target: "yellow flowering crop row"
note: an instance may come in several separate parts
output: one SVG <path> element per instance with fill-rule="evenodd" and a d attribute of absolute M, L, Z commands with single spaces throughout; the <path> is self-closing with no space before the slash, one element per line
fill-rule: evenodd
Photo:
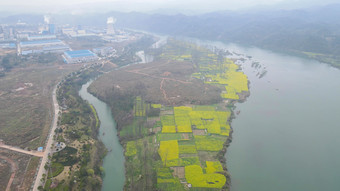
<path fill-rule="evenodd" d="M 160 104 L 151 104 L 151 107 L 154 108 L 161 108 L 162 105 Z"/>
<path fill-rule="evenodd" d="M 146 111 L 150 106 L 150 105 L 145 103 L 140 96 L 137 96 L 135 100 L 134 107 L 134 115 L 137 117 L 142 117 L 146 115 Z"/>
<path fill-rule="evenodd" d="M 226 181 L 226 177 L 224 175 L 216 173 L 207 174 L 203 174 L 202 168 L 198 165 L 192 165 L 188 166 L 185 166 L 185 177 L 188 183 L 189 183 L 193 186 L 191 187 L 210 188 L 222 188 L 224 185 Z"/>
<path fill-rule="evenodd" d="M 246 75 L 242 72 L 238 71 L 239 67 L 238 65 L 234 64 L 232 60 L 225 58 L 224 63 L 222 64 L 215 62 L 215 57 L 212 53 L 212 55 L 208 55 L 211 61 L 209 65 L 205 65 L 201 64 L 199 67 L 200 69 L 200 73 L 196 73 L 194 77 L 200 79 L 203 77 L 205 78 L 205 83 L 212 84 L 221 85 L 225 86 L 226 91 L 222 92 L 221 97 L 226 99 L 230 99 L 239 100 L 239 96 L 236 94 L 244 91 L 248 91 L 248 80 Z"/>
<path fill-rule="evenodd" d="M 194 145 L 179 145 L 179 154 L 193 154 L 197 153 L 196 146 Z"/>
<path fill-rule="evenodd" d="M 197 156 L 195 157 L 188 157 L 175 159 L 166 161 L 166 167 L 184 166 L 193 165 L 200 165 L 200 162 L 198 157 Z"/>
<path fill-rule="evenodd" d="M 196 135 L 198 136 L 194 136 L 195 140 L 196 148 L 197 150 L 212 151 L 218 151 L 223 149 L 223 147 L 224 141 L 223 141 L 212 136 L 208 136 Z"/>
<path fill-rule="evenodd" d="M 136 143 L 135 141 L 130 141 L 128 142 L 127 142 L 125 155 L 128 156 L 132 156 L 136 155 L 137 152 Z"/>
<path fill-rule="evenodd" d="M 163 126 L 162 129 L 162 133 L 176 133 L 176 127 L 174 126 Z"/>
<path fill-rule="evenodd" d="M 217 172 L 223 172 L 223 168 L 220 162 L 218 161 L 206 161 L 207 169 L 206 167 L 206 172 L 207 174 L 211 174 Z"/>
<path fill-rule="evenodd" d="M 192 110 L 192 108 L 190 107 L 186 107 L 182 106 L 180 107 L 174 107 L 175 124 L 176 122 L 178 132 L 192 132 L 191 126 L 191 122 L 190 119 L 189 114 Z"/>
<path fill-rule="evenodd" d="M 167 115 L 161 116 L 162 129 L 162 133 L 188 133 L 192 132 L 191 125 L 195 126 L 195 128 L 200 129 L 207 129 L 208 133 L 213 134 L 218 134 L 226 136 L 229 136 L 229 132 L 230 128 L 227 121 L 230 116 L 230 112 L 224 111 L 215 111 L 215 108 L 212 106 L 195 106 L 194 109 L 190 107 L 186 107 L 182 106 L 183 107 L 174 107 L 174 115 Z"/>
<path fill-rule="evenodd" d="M 171 178 L 173 177 L 172 173 L 171 173 L 169 168 L 158 168 L 157 171 L 157 176 L 160 178 L 166 179 Z"/>
<path fill-rule="evenodd" d="M 167 165 L 167 161 L 172 161 L 170 160 L 178 159 L 179 157 L 179 153 L 178 144 L 177 140 L 170 140 L 168 141 L 161 141 L 160 143 L 160 147 L 158 151 L 159 154 L 163 162 L 163 164 Z"/>

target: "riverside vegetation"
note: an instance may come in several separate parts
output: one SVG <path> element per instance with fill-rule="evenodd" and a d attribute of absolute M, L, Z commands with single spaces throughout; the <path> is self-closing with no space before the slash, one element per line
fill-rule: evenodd
<path fill-rule="evenodd" d="M 62 113 L 58 121 L 58 127 L 56 131 L 56 145 L 60 142 L 66 143 L 66 148 L 53 154 L 50 158 L 50 162 L 44 167 L 48 170 L 48 174 L 43 177 L 44 187 L 38 188 L 41 190 L 101 190 L 103 179 L 105 169 L 101 166 L 107 150 L 99 138 L 98 134 L 99 132 L 100 122 L 95 109 L 92 105 L 82 99 L 78 93 L 83 84 L 115 67 L 111 62 L 110 67 L 107 67 L 108 62 L 96 63 L 89 63 L 85 65 L 79 70 L 70 74 L 59 84 L 57 94 L 58 103 L 62 109 Z M 118 46 L 124 50 L 120 51 L 118 55 L 130 55 L 135 50 L 129 47 L 135 47 L 143 48 L 143 46 L 149 46 L 153 43 L 153 39 L 148 36 L 143 36 L 141 39 L 133 41 L 124 45 Z M 127 59 L 121 59 L 125 61 L 136 62 L 136 57 L 132 56 Z M 86 45 L 89 46 L 94 41 L 90 40 Z M 120 62 L 114 62 L 118 65 L 125 64 Z"/>
<path fill-rule="evenodd" d="M 80 97 L 78 92 L 82 85 L 91 78 L 97 76 L 98 74 L 99 65 L 93 65 L 93 66 L 68 75 L 59 85 L 57 93 L 57 98 L 60 105 L 63 108 L 61 116 L 58 120 L 58 127 L 56 130 L 56 137 L 57 142 L 64 142 L 68 146 L 59 152 L 54 153 L 51 157 L 51 162 L 44 167 L 48 170 L 48 174 L 42 178 L 45 182 L 45 186 L 38 189 L 43 190 L 98 190 L 101 186 L 102 179 L 101 177 L 104 172 L 103 168 L 101 167 L 102 159 L 105 155 L 106 150 L 103 144 L 97 139 L 99 124 L 99 120 L 94 108 Z"/>
<path fill-rule="evenodd" d="M 231 132 L 230 121 L 234 115 L 232 109 L 234 103 L 245 99 L 249 95 L 247 78 L 233 61 L 226 58 L 221 51 L 212 52 L 208 49 L 186 42 L 181 42 L 174 39 L 169 39 L 167 44 L 160 49 L 148 53 L 153 53 L 155 57 L 155 62 L 129 66 L 102 76 L 91 84 L 89 91 L 110 105 L 116 121 L 121 144 L 125 147 L 126 182 L 123 190 L 229 190 L 230 182 L 230 176 L 227 170 L 225 156 L 227 147 L 231 141 Z"/>

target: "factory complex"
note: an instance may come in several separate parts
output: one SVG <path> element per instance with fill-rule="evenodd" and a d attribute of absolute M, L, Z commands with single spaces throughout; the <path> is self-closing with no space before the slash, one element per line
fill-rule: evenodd
<path fill-rule="evenodd" d="M 118 53 L 114 43 L 118 43 L 128 41 L 133 41 L 142 37 L 143 35 L 130 32 L 129 31 L 116 29 L 114 25 L 118 19 L 108 16 L 106 28 L 101 28 L 78 25 L 71 25 L 67 24 L 63 25 L 55 25 L 56 21 L 48 15 L 44 15 L 44 24 L 34 25 L 30 25 L 19 21 L 13 25 L 0 25 L 0 49 L 11 49 L 16 50 L 18 56 L 32 55 L 34 54 L 57 53 L 62 56 L 64 62 L 68 64 L 77 63 L 83 63 L 97 61 L 101 57 L 110 58 L 117 57 Z M 99 42 L 97 47 L 86 47 L 86 41 L 90 40 L 98 40 Z M 9 52 L 13 50 L 5 50 Z M 74 51 L 71 46 L 75 49 Z"/>
<path fill-rule="evenodd" d="M 87 62 L 94 61 L 98 60 L 98 56 L 96 54 L 89 50 L 77 50 L 75 51 L 65 51 L 63 55 L 64 61 L 64 62 L 68 64 L 77 63 Z"/>
<path fill-rule="evenodd" d="M 49 39 L 47 40 L 39 40 L 27 41 L 23 41 L 17 44 L 18 55 L 25 55 L 37 53 L 41 53 L 58 52 L 62 52 L 70 50 L 70 47 L 62 41 L 58 39 Z"/>

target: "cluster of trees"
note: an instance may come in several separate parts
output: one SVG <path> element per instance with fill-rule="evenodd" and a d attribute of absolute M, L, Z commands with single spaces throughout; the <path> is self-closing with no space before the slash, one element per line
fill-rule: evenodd
<path fill-rule="evenodd" d="M 22 60 L 17 55 L 13 54 L 8 54 L 0 58 L 0 77 L 5 76 L 5 72 L 7 72 L 11 70 L 13 68 L 19 65 Z"/>
<path fill-rule="evenodd" d="M 0 58 L 0 77 L 5 76 L 5 73 L 16 67 L 20 67 L 25 66 L 31 64 L 43 64 L 45 65 L 53 63 L 61 62 L 61 58 L 60 55 L 51 53 L 30 55 L 20 56 L 19 56 L 15 54 L 11 53 L 1 57 Z"/>

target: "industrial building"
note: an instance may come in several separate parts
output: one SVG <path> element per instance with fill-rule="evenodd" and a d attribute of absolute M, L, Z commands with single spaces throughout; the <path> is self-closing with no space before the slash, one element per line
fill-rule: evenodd
<path fill-rule="evenodd" d="M 89 62 L 98 60 L 98 56 L 96 54 L 89 50 L 78 50 L 76 51 L 68 51 L 64 52 L 63 56 L 65 63 L 71 64 L 72 63 L 76 63 Z"/>
<path fill-rule="evenodd" d="M 60 40 L 58 39 L 53 39 L 49 40 L 44 40 L 28 41 L 24 41 L 19 43 L 17 48 L 18 54 L 19 55 L 25 55 L 39 53 L 59 52 L 62 52 L 70 50 L 70 47 Z"/>
<path fill-rule="evenodd" d="M 16 48 L 16 44 L 14 43 L 0 43 L 0 48 L 5 49 L 15 49 Z"/>
<path fill-rule="evenodd" d="M 87 37 L 96 36 L 96 34 L 87 32 L 86 30 L 75 30 L 72 28 L 63 28 L 62 31 L 63 34 L 70 37 L 74 38 L 83 37 Z"/>
<path fill-rule="evenodd" d="M 112 47 L 97 47 L 99 48 L 94 48 L 92 49 L 94 53 L 95 53 L 100 56 L 111 56 L 115 55 L 117 51 Z"/>
<path fill-rule="evenodd" d="M 52 39 L 56 39 L 56 35 L 31 35 L 26 38 L 31 41 L 34 40 L 43 40 Z"/>
<path fill-rule="evenodd" d="M 33 47 L 42 46 L 55 45 L 59 45 L 64 44 L 61 40 L 57 39 L 53 39 L 49 40 L 45 40 L 29 41 L 23 41 L 19 43 L 21 48 L 26 47 Z"/>
<path fill-rule="evenodd" d="M 48 30 L 49 34 L 51 34 L 52 35 L 56 33 L 55 24 L 48 24 Z"/>

